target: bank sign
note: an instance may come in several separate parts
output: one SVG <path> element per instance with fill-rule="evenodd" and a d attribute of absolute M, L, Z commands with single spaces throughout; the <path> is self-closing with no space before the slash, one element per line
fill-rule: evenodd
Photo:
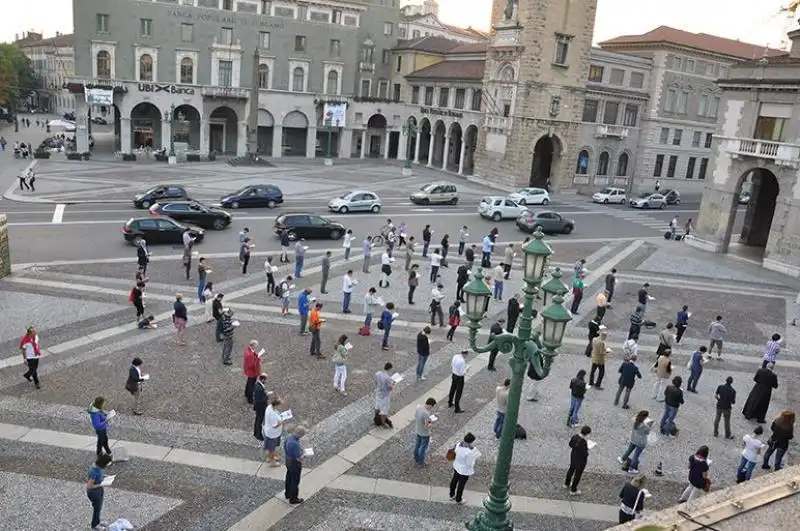
<path fill-rule="evenodd" d="M 455 111 L 430 107 L 421 107 L 419 111 L 423 114 L 426 114 L 438 116 L 443 116 L 459 118 L 459 119 L 463 118 L 463 113 Z"/>
<path fill-rule="evenodd" d="M 195 95 L 195 89 L 188 87 L 182 87 L 172 84 L 142 83 L 138 83 L 138 88 L 139 92 L 152 93 L 166 92 L 172 94 Z"/>

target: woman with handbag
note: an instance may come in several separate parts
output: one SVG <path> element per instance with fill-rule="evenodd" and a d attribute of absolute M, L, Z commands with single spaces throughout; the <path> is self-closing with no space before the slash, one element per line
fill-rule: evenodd
<path fill-rule="evenodd" d="M 453 472 L 453 476 L 450 483 L 449 491 L 450 499 L 459 504 L 463 504 L 463 492 L 466 484 L 470 476 L 474 474 L 474 466 L 477 459 L 481 454 L 473 445 L 476 438 L 473 434 L 468 432 L 462 441 L 451 450 L 448 451 L 448 459 L 452 454 Z"/>
<path fill-rule="evenodd" d="M 660 402 L 665 401 L 661 391 L 667 385 L 672 373 L 672 367 L 670 357 L 671 352 L 668 348 L 659 356 L 654 364 L 651 368 L 651 372 L 655 373 L 656 377 L 653 388 L 652 398 Z"/>
<path fill-rule="evenodd" d="M 456 330 L 460 324 L 460 302 L 456 301 L 449 309 L 449 322 L 450 328 L 447 333 L 446 336 L 449 341 L 453 341 L 454 335 Z"/>
<path fill-rule="evenodd" d="M 679 498 L 678 503 L 690 501 L 702 491 L 706 492 L 710 491 L 711 481 L 708 475 L 709 468 L 711 461 L 708 457 L 709 453 L 709 449 L 706 445 L 699 447 L 695 454 L 689 458 L 689 471 L 688 476 L 689 484 L 684 490 Z"/>
<path fill-rule="evenodd" d="M 783 467 L 782 463 L 784 455 L 788 448 L 789 442 L 793 437 L 793 430 L 795 419 L 795 415 L 792 411 L 786 410 L 781 413 L 772 423 L 771 428 L 772 433 L 768 443 L 768 448 L 764 454 L 762 469 L 771 469 L 769 464 L 771 456 L 775 453 L 775 460 L 774 467 L 775 471 L 779 470 Z"/>
<path fill-rule="evenodd" d="M 621 500 L 619 512 L 619 523 L 622 524 L 634 520 L 638 515 L 640 516 L 644 506 L 644 501 L 647 495 L 647 491 L 643 487 L 646 481 L 646 477 L 642 475 L 633 478 L 630 482 L 625 484 L 620 492 L 619 496 Z"/>
<path fill-rule="evenodd" d="M 674 326 L 670 321 L 663 330 L 659 334 L 659 344 L 657 348 L 656 354 L 660 356 L 661 355 L 668 350 L 671 352 L 674 340 L 673 330 Z"/>

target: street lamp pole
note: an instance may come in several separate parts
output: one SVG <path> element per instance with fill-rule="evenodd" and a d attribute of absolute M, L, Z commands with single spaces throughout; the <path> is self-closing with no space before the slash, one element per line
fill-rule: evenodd
<path fill-rule="evenodd" d="M 327 146 L 325 162 L 326 166 L 333 166 L 332 145 L 332 138 L 333 116 L 333 111 L 328 110 L 324 117 L 324 124 L 327 130 Z M 339 122 L 337 121 L 337 127 Z"/>
<path fill-rule="evenodd" d="M 412 173 L 412 161 L 411 138 L 416 136 L 418 131 L 416 123 L 409 118 L 402 128 L 402 132 L 406 137 L 406 159 L 404 163 L 403 172 L 403 176 L 410 176 Z"/>
<path fill-rule="evenodd" d="M 169 113 L 170 115 L 170 144 L 169 157 L 175 157 L 174 142 L 174 136 L 175 114 L 175 104 L 171 104 Z"/>
<path fill-rule="evenodd" d="M 544 233 L 536 232 L 530 242 L 524 248 L 524 305 L 518 335 L 507 332 L 496 336 L 486 345 L 478 347 L 476 338 L 491 298 L 491 291 L 485 282 L 480 268 L 470 283 L 465 287 L 470 346 L 477 354 L 497 349 L 505 353 L 510 353 L 511 382 L 496 464 L 488 496 L 484 499 L 483 508 L 466 526 L 469 531 L 512 531 L 513 525 L 509 518 L 511 507 L 509 500 L 509 479 L 515 440 L 515 434 L 525 373 L 535 381 L 547 377 L 571 316 L 562 305 L 567 288 L 559 279 L 560 271 L 556 270 L 551 281 L 542 286 L 545 271 L 552 249 L 543 239 Z M 542 311 L 542 331 L 532 331 L 532 315 L 534 299 L 541 289 L 545 292 L 545 298 L 552 303 Z"/>

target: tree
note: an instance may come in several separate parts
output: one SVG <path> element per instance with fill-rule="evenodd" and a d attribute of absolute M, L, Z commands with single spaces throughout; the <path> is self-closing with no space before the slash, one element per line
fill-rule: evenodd
<path fill-rule="evenodd" d="M 11 43 L 1 43 L 0 48 L 0 63 L 5 63 L 10 66 L 11 75 L 5 73 L 6 66 L 0 66 L 0 97 L 5 95 L 5 103 L 16 106 L 18 102 L 26 99 L 40 86 L 40 82 L 32 67 L 30 59 L 23 54 L 21 50 Z"/>
<path fill-rule="evenodd" d="M 18 81 L 16 72 L 11 61 L 4 56 L 0 54 L 0 105 L 8 106 L 13 104 L 16 100 Z"/>

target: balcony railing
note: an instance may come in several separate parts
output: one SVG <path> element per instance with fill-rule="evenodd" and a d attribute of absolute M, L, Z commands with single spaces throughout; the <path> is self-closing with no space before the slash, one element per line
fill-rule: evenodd
<path fill-rule="evenodd" d="M 778 165 L 796 167 L 800 166 L 800 144 L 786 143 L 755 139 L 724 137 L 717 137 L 721 142 L 721 148 L 730 154 L 739 157 L 749 157 L 769 160 Z"/>
<path fill-rule="evenodd" d="M 629 137 L 629 128 L 624 126 L 616 125 L 610 125 L 602 124 L 596 126 L 596 137 L 601 138 L 606 138 L 610 137 L 619 138 L 623 139 Z"/>
<path fill-rule="evenodd" d="M 374 72 L 375 68 L 375 63 L 371 62 L 361 61 L 359 63 L 359 71 L 364 72 Z"/>
<path fill-rule="evenodd" d="M 201 96 L 206 97 L 224 99 L 248 99 L 250 90 L 246 88 L 236 87 L 208 86 L 201 87 Z"/>
<path fill-rule="evenodd" d="M 511 126 L 511 119 L 507 117 L 487 115 L 485 119 L 485 126 L 488 128 L 505 130 Z"/>

